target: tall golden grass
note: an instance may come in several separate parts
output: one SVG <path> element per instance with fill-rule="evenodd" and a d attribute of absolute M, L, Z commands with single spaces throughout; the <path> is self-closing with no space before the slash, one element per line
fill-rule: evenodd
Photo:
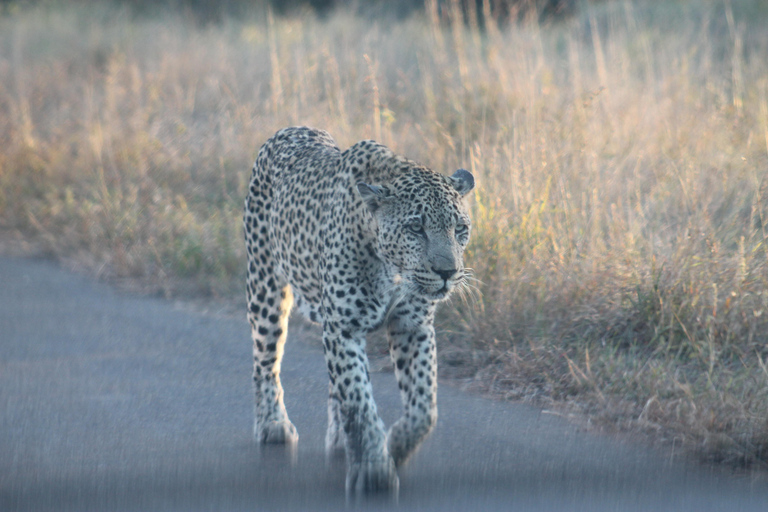
<path fill-rule="evenodd" d="M 483 30 L 427 0 L 426 15 L 394 23 L 377 23 L 337 11 L 321 21 L 309 14 L 284 19 L 266 15 L 202 26 L 171 12 L 150 20 L 113 4 L 27 8 L 0 16 L 0 226 L 34 241 L 56 257 L 73 258 L 102 276 L 134 279 L 165 294 L 194 293 L 228 297 L 240 294 L 245 269 L 240 217 L 250 166 L 259 145 L 281 126 L 304 124 L 328 129 L 342 148 L 369 137 L 443 172 L 469 167 L 479 182 L 473 202 L 473 235 L 467 258 L 476 275 L 474 299 L 455 298 L 443 310 L 442 368 L 503 397 L 565 404 L 612 428 L 646 431 L 709 458 L 758 468 L 768 462 L 768 231 L 768 9 L 759 2 L 607 2 L 587 5 L 575 18 L 542 27 L 535 19 L 505 28 L 488 23 Z"/>

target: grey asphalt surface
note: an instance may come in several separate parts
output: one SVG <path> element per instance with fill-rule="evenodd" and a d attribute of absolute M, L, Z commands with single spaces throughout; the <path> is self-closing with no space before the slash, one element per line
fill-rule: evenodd
<path fill-rule="evenodd" d="M 440 418 L 435 432 L 409 466 L 400 471 L 401 487 L 398 506 L 382 499 L 350 504 L 345 501 L 343 462 L 326 465 L 323 449 L 327 382 L 319 344 L 288 341 L 283 371 L 286 405 L 301 437 L 297 452 L 289 455 L 283 447 L 257 448 L 251 439 L 252 423 L 250 340 L 246 320 L 201 315 L 163 300 L 129 296 L 43 261 L 0 258 L 0 510 L 129 511 L 342 510 L 348 508 L 415 510 L 624 511 L 768 511 L 768 486 L 764 480 L 732 477 L 727 472 L 674 461 L 650 449 L 582 432 L 560 418 L 523 405 L 495 402 L 441 385 L 439 395 Z M 399 398 L 391 373 L 373 374 L 375 397 L 387 425 L 399 414 Z"/>

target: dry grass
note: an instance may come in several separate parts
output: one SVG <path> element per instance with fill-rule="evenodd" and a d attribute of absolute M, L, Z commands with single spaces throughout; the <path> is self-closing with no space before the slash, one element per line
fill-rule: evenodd
<path fill-rule="evenodd" d="M 589 7 L 576 18 L 552 27 L 531 22 L 503 30 L 489 24 L 486 31 L 429 17 L 382 25 L 337 13 L 322 21 L 309 16 L 287 19 L 257 17 L 202 27 L 169 13 L 157 19 L 137 18 L 115 6 L 23 9 L 0 18 L 0 227 L 22 233 L 58 257 L 76 258 L 102 276 L 134 279 L 166 294 L 191 293 L 239 297 L 245 268 L 239 217 L 250 167 L 258 145 L 281 126 L 307 124 L 328 129 L 343 148 L 361 138 L 375 138 L 399 152 L 448 173 L 461 166 L 473 170 L 479 183 L 473 204 L 474 230 L 468 260 L 477 277 L 475 300 L 454 299 L 443 311 L 442 369 L 448 373 L 470 377 L 483 389 L 511 398 L 566 404 L 613 428 L 647 431 L 712 460 L 763 468 L 768 460 L 768 232 L 768 9 L 758 1 L 727 2 L 608 2 Z"/>

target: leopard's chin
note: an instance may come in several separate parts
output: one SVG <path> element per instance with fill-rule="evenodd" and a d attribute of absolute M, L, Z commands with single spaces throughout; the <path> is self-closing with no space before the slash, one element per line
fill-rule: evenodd
<path fill-rule="evenodd" d="M 450 294 L 452 290 L 450 290 L 445 287 L 442 288 L 442 289 L 432 293 L 432 298 L 435 300 L 443 300 L 447 299 Z"/>
<path fill-rule="evenodd" d="M 421 288 L 421 292 L 424 297 L 430 300 L 440 301 L 448 298 L 454 288 L 453 284 L 447 283 L 443 283 L 442 287 L 433 287 L 429 289 L 424 287 Z"/>

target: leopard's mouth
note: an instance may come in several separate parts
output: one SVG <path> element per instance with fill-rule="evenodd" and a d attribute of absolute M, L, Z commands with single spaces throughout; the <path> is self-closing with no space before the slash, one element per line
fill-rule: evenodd
<path fill-rule="evenodd" d="M 443 299 L 447 297 L 451 292 L 452 288 L 449 289 L 446 282 L 439 290 L 432 292 L 431 293 L 432 297 L 436 299 Z"/>
<path fill-rule="evenodd" d="M 455 289 L 456 285 L 454 282 L 441 280 L 430 280 L 422 283 L 421 280 L 416 280 L 419 290 L 424 297 L 434 300 L 440 300 L 444 299 Z"/>

